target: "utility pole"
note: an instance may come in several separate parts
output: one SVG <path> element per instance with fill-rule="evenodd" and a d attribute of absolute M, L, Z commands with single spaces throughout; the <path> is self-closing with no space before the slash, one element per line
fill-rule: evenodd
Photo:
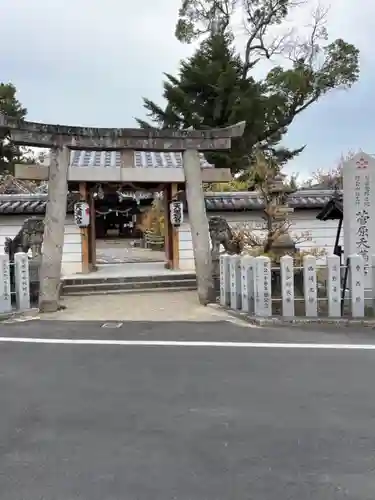
<path fill-rule="evenodd" d="M 66 147 L 55 147 L 51 149 L 51 160 L 49 170 L 48 193 L 48 197 L 46 209 L 43 245 L 42 263 L 40 270 L 40 281 L 39 308 L 40 312 L 54 312 L 58 310 L 61 278 L 62 257 L 64 242 L 64 234 L 66 214 L 68 188 L 67 179 L 70 155 L 70 150 Z"/>
<path fill-rule="evenodd" d="M 206 212 L 202 179 L 200 159 L 198 150 L 188 149 L 183 152 L 183 163 L 186 185 L 186 196 L 192 239 L 195 264 L 198 294 L 199 301 L 203 306 L 216 301 L 216 299 L 212 274 L 212 269 L 210 240 L 208 222 Z"/>

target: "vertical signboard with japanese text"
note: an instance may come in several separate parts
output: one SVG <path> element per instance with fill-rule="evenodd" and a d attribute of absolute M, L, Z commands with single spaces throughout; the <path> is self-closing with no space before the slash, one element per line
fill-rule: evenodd
<path fill-rule="evenodd" d="M 371 267 L 371 256 L 375 251 L 375 214 L 372 212 L 375 207 L 374 201 L 375 191 L 375 158 L 364 153 L 359 153 L 350 160 L 345 163 L 343 167 L 343 194 L 344 216 L 344 247 L 345 259 L 350 255 L 357 254 L 362 256 L 364 260 L 364 272 L 365 288 L 370 288 L 372 272 Z"/>
<path fill-rule="evenodd" d="M 304 275 L 303 279 L 304 287 L 305 311 L 305 316 L 310 317 L 317 317 L 318 315 L 317 279 L 316 264 L 316 257 L 311 255 L 306 255 L 303 259 L 303 269 Z"/>
<path fill-rule="evenodd" d="M 295 314 L 295 306 L 294 302 L 295 298 L 294 287 L 294 270 L 293 257 L 286 255 L 280 258 L 281 283 L 282 305 L 282 315 L 286 317 L 293 317 Z"/>

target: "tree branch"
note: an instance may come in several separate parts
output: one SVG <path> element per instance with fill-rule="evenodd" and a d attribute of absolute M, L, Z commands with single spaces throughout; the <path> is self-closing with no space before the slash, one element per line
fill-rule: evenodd
<path fill-rule="evenodd" d="M 274 55 L 283 53 L 287 41 L 290 37 L 293 31 L 292 29 L 287 33 L 272 39 L 272 41 L 265 41 L 270 30 L 285 20 L 291 10 L 305 3 L 308 0 L 296 0 L 292 1 L 286 0 L 263 0 L 259 3 L 252 0 L 243 0 L 243 6 L 245 14 L 244 27 L 248 34 L 248 38 L 245 48 L 244 65 L 243 78 L 246 78 L 249 71 L 259 61 L 259 57 L 256 61 L 252 60 L 252 54 L 260 55 L 270 60 Z"/>
<path fill-rule="evenodd" d="M 327 41 L 328 36 L 326 27 L 329 8 L 324 8 L 319 5 L 312 13 L 312 22 L 305 27 L 310 29 L 309 35 L 303 39 L 299 36 L 291 38 L 288 49 L 286 53 L 287 58 L 294 63 L 298 64 L 302 64 L 313 70 L 319 69 L 319 60 L 318 56 L 321 51 L 321 44 L 323 41 Z"/>

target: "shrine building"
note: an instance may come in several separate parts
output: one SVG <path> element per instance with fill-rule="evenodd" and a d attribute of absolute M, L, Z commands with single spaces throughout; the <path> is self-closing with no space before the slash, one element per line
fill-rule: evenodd
<path fill-rule="evenodd" d="M 68 182 L 69 187 L 62 266 L 62 274 L 67 276 L 94 271 L 99 266 L 151 262 L 175 270 L 194 271 L 194 255 L 188 214 L 185 210 L 181 226 L 159 228 L 159 234 L 146 233 L 142 221 L 156 204 L 163 210 L 168 210 L 168 202 L 176 195 L 183 195 L 184 179 L 181 153 L 128 152 L 94 152 L 72 151 Z M 332 190 L 317 189 L 305 189 L 289 195 L 288 203 L 294 210 L 290 217 L 292 237 L 304 236 L 296 246 L 303 249 L 316 248 L 323 249 L 329 254 L 334 252 L 339 221 L 335 217 L 318 220 L 318 216 L 331 200 L 333 194 Z M 36 192 L 30 192 L 22 186 L 22 179 L 48 180 L 48 166 L 23 165 L 16 168 L 17 184 L 0 195 L 0 251 L 3 251 L 5 237 L 15 237 L 26 217 L 44 217 L 47 202 L 46 184 Z M 246 226 L 262 234 L 265 222 L 262 217 L 263 201 L 257 192 L 205 192 L 207 217 L 222 215 L 232 227 Z M 78 228 L 73 217 L 74 204 L 81 199 L 89 201 L 91 221 L 96 221 L 88 228 Z M 201 161 L 203 182 L 221 182 L 230 180 L 230 172 L 214 168 L 205 161 L 202 154 Z"/>

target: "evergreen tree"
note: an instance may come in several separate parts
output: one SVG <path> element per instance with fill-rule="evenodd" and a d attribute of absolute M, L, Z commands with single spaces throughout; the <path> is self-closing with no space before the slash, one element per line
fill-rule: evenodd
<path fill-rule="evenodd" d="M 23 119 L 26 115 L 27 111 L 21 104 L 16 97 L 16 89 L 14 85 L 10 83 L 8 84 L 0 83 L 0 112 L 8 116 L 18 119 Z M 5 133 L 5 137 L 0 137 L 0 173 L 7 172 L 13 172 L 14 163 L 22 160 L 23 155 L 20 149 L 12 144 Z"/>
<path fill-rule="evenodd" d="M 164 83 L 164 94 L 167 104 L 164 109 L 148 99 L 143 100 L 148 115 L 158 128 L 173 128 L 182 129 L 190 127 L 201 129 L 224 127 L 245 120 L 247 125 L 243 138 L 233 140 L 231 152 L 207 154 L 207 159 L 218 167 L 229 167 L 234 172 L 242 170 L 250 164 L 250 152 L 264 134 L 266 110 L 263 95 L 265 88 L 263 84 L 257 82 L 251 77 L 243 79 L 243 63 L 233 48 L 231 35 L 214 34 L 204 41 L 194 55 L 181 63 L 180 72 L 177 78 L 169 74 L 165 75 L 167 79 Z M 281 162 L 294 156 L 298 152 L 275 148 L 283 133 L 279 133 L 269 138 L 262 146 L 267 153 Z M 151 127 L 153 126 L 141 119 L 136 119 L 141 127 Z"/>

